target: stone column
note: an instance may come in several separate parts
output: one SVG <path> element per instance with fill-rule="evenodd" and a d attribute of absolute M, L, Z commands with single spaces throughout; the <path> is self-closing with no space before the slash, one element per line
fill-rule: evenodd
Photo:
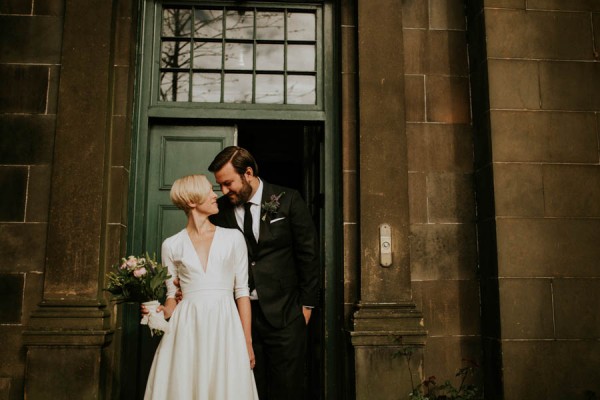
<path fill-rule="evenodd" d="M 399 399 L 410 393 L 411 379 L 405 358 L 397 355 L 408 347 L 419 349 L 424 345 L 426 335 L 421 315 L 412 300 L 409 249 L 408 173 L 404 107 L 404 72 L 402 18 L 402 2 L 395 0 L 358 0 L 357 5 L 358 24 L 359 96 L 360 210 L 359 214 L 361 262 L 360 302 L 354 317 L 354 330 L 351 334 L 356 353 L 356 399 Z M 379 229 L 382 224 L 389 224 L 392 234 L 392 265 L 385 268 L 380 262 L 380 250 Z M 413 358 L 413 373 L 420 362 L 421 352 L 417 351 Z"/>
<path fill-rule="evenodd" d="M 94 0 L 88 1 L 66 0 L 65 8 L 57 120 L 54 152 L 43 299 L 37 310 L 32 313 L 24 338 L 27 349 L 25 395 L 29 399 L 95 399 L 104 397 L 101 369 L 103 347 L 110 342 L 109 314 L 102 303 L 103 252 L 105 248 L 110 145 L 111 82 L 112 40 L 116 7 L 112 0 Z"/>

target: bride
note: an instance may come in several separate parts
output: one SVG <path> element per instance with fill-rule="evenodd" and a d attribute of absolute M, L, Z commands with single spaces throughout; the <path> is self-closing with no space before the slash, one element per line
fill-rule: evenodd
<path fill-rule="evenodd" d="M 209 221 L 208 216 L 218 213 L 217 198 L 208 179 L 203 175 L 190 175 L 174 181 L 170 194 L 172 202 L 186 213 L 188 221 L 186 228 L 165 240 L 162 245 L 162 263 L 168 267 L 171 277 L 167 282 L 168 294 L 164 306 L 159 307 L 170 320 L 169 332 L 163 336 L 154 358 L 145 393 L 144 400 L 191 400 L 258 399 L 252 369 L 255 363 L 251 339 L 251 308 L 249 298 L 247 248 L 243 235 L 239 230 L 216 227 Z M 173 279 L 179 280 L 184 299 L 177 304 L 175 299 L 176 289 Z"/>

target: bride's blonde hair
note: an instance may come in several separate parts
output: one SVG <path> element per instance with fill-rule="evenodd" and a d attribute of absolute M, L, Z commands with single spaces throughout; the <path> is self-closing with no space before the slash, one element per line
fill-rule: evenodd
<path fill-rule="evenodd" d="M 202 204 L 206 199 L 212 187 L 212 185 L 204 174 L 198 174 L 194 175 L 188 175 L 175 180 L 170 191 L 170 197 L 173 204 L 187 213 L 190 210 L 189 203 Z"/>

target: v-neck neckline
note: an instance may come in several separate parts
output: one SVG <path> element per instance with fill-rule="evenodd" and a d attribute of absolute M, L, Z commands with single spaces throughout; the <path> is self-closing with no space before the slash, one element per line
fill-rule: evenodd
<path fill-rule="evenodd" d="M 185 228 L 184 230 L 188 239 L 189 244 L 190 244 L 199 264 L 200 264 L 201 270 L 206 274 L 208 270 L 208 267 L 210 263 L 210 256 L 211 258 L 213 244 L 215 240 L 215 237 L 219 228 L 218 226 L 215 226 L 215 231 L 208 249 L 208 252 L 206 261 L 206 265 L 204 265 L 196 249 L 188 231 Z"/>

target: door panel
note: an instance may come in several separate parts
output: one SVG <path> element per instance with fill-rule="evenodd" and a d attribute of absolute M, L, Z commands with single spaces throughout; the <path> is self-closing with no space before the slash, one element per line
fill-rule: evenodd
<path fill-rule="evenodd" d="M 182 176 L 194 174 L 206 174 L 209 180 L 213 181 L 212 174 L 208 171 L 208 167 L 214 156 L 224 148 L 236 144 L 237 132 L 236 126 L 185 126 L 155 125 L 150 128 L 150 137 L 148 175 L 148 185 L 144 248 L 151 252 L 159 253 L 161 244 L 164 239 L 176 233 L 186 225 L 186 215 L 171 203 L 169 194 L 173 182 Z M 213 189 L 218 195 L 219 189 L 217 184 Z"/>

